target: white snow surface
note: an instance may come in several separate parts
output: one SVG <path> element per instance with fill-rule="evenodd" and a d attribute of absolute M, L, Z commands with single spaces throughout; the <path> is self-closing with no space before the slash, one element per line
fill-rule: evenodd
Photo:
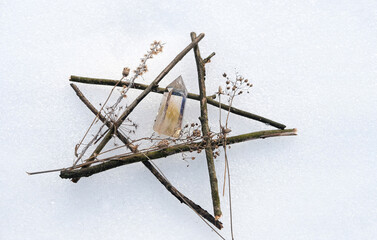
<path fill-rule="evenodd" d="M 204 58 L 213 51 L 217 54 L 207 66 L 207 92 L 212 95 L 223 80 L 222 75 L 225 71 L 231 78 L 237 72 L 248 78 L 254 85 L 249 95 L 239 96 L 234 106 L 286 124 L 288 128 L 298 128 L 298 136 L 257 140 L 235 145 L 228 151 L 232 179 L 233 213 L 235 239 L 377 239 L 377 111 L 377 1 L 258 1 L 72 1 L 34 1 L 0 0 L 0 111 L 0 239 L 112 239 L 220 239 L 198 216 L 169 193 L 141 163 L 124 166 L 81 180 L 76 184 L 60 178 L 58 173 L 29 176 L 24 172 L 66 167 L 72 165 L 74 148 L 93 119 L 93 115 L 80 101 L 70 87 L 69 75 L 119 79 L 124 66 L 135 68 L 153 40 L 160 40 L 166 44 L 163 53 L 148 62 L 149 72 L 137 82 L 150 83 L 159 73 L 190 41 L 190 32 L 206 33 L 199 46 Z M 178 155 L 154 161 L 177 188 L 208 211 L 212 212 L 208 173 L 204 153 L 187 162 Z M 134 138 L 151 134 L 161 95 L 151 93 L 130 116 L 140 126 Z M 192 50 L 159 84 L 165 86 L 181 74 L 190 92 L 198 92 L 195 61 Z M 233 134 L 243 133 L 274 128 L 231 114 L 230 125 Z M 95 106 L 104 101 L 111 87 L 77 84 Z M 227 197 L 221 197 L 224 229 L 219 232 L 230 240 L 229 207 Z M 189 100 L 183 122 L 198 122 L 199 103 Z M 223 154 L 216 161 L 220 190 L 223 182 L 224 161 Z M 210 127 L 218 129 L 218 111 L 209 106 Z M 127 103 L 140 92 L 132 89 Z"/>

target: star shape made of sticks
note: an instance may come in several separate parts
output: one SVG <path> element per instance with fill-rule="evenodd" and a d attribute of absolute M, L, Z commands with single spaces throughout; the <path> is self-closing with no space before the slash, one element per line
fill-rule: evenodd
<path fill-rule="evenodd" d="M 175 57 L 155 79 L 151 84 L 147 85 L 135 83 L 127 87 L 139 89 L 143 91 L 125 110 L 118 119 L 114 122 L 107 121 L 106 117 L 99 112 L 85 97 L 75 84 L 70 84 L 82 102 L 108 127 L 107 133 L 103 138 L 87 162 L 78 165 L 79 169 L 66 168 L 60 171 L 60 178 L 72 179 L 73 182 L 78 182 L 81 177 L 88 177 L 94 174 L 124 165 L 137 162 L 141 162 L 164 186 L 167 190 L 181 202 L 185 204 L 195 211 L 202 219 L 205 219 L 219 229 L 224 226 L 219 220 L 221 213 L 216 174 L 213 159 L 213 146 L 216 145 L 232 144 L 254 139 L 260 139 L 277 136 L 287 136 L 296 135 L 296 129 L 286 129 L 285 125 L 268 119 L 233 107 L 216 101 L 213 98 L 206 95 L 205 82 L 205 66 L 216 53 L 213 53 L 204 59 L 201 58 L 198 44 L 204 37 L 203 33 L 197 36 L 195 33 L 191 33 L 192 42 Z M 159 83 L 169 72 L 192 48 L 194 51 L 198 74 L 200 94 L 188 93 L 188 98 L 194 99 L 200 101 L 201 113 L 200 119 L 202 128 L 203 140 L 200 144 L 192 144 L 178 145 L 154 151 L 146 152 L 139 152 L 136 146 L 132 144 L 128 137 L 121 133 L 118 128 L 128 116 L 144 98 L 151 92 L 164 93 L 166 89 L 158 87 Z M 185 196 L 174 187 L 169 181 L 154 165 L 151 160 L 168 156 L 197 148 L 200 145 L 206 152 L 207 163 L 209 171 L 212 199 L 214 211 L 213 215 Z M 235 114 L 259 121 L 277 128 L 279 130 L 269 130 L 249 133 L 231 137 L 227 137 L 226 142 L 220 140 L 215 142 L 207 137 L 209 133 L 207 108 L 207 104 L 229 111 Z M 121 141 L 131 150 L 132 154 L 121 157 L 113 160 L 92 165 L 95 161 L 96 154 L 100 153 L 109 141 L 115 135 Z M 83 77 L 71 76 L 70 81 L 85 83 L 116 86 L 119 82 L 115 80 L 89 78 Z M 126 81 L 120 85 L 127 85 Z"/>

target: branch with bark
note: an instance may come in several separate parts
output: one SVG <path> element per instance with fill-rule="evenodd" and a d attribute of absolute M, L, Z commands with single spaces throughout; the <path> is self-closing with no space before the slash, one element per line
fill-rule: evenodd
<path fill-rule="evenodd" d="M 194 52 L 197 69 L 198 75 L 199 88 L 200 96 L 200 102 L 201 116 L 198 118 L 201 122 L 203 138 L 205 143 L 206 143 L 205 150 L 210 181 L 211 193 L 214 212 L 215 218 L 216 220 L 220 218 L 222 214 L 220 205 L 220 201 L 218 189 L 218 182 L 215 169 L 213 151 L 210 144 L 210 131 L 208 123 L 208 119 L 207 100 L 206 96 L 205 75 L 205 63 L 201 57 L 199 47 L 196 45 L 193 50 Z M 192 31 L 191 36 L 193 42 L 196 38 L 196 34 Z"/>
<path fill-rule="evenodd" d="M 285 129 L 286 125 L 252 113 L 233 107 L 223 103 L 219 103 L 219 102 L 213 99 L 216 95 L 211 96 L 207 96 L 207 103 L 215 107 L 219 107 L 224 110 L 229 111 L 234 114 L 241 116 L 261 122 L 279 129 Z M 115 80 L 98 78 L 93 78 L 77 76 L 72 75 L 70 78 L 70 81 L 75 82 L 87 84 L 99 85 L 110 86 L 115 86 L 119 80 Z M 139 83 L 135 83 L 130 86 L 129 83 L 123 81 L 117 86 L 121 87 L 125 85 L 131 88 L 141 90 L 145 90 L 149 85 Z M 199 101 L 200 99 L 200 95 L 192 93 L 188 93 L 187 98 Z M 166 90 L 166 88 L 158 87 L 152 88 L 152 92 L 163 94 Z"/>
<path fill-rule="evenodd" d="M 60 178 L 88 177 L 101 172 L 124 165 L 142 161 L 157 159 L 184 152 L 195 151 L 202 148 L 208 143 L 203 142 L 189 144 L 185 144 L 173 146 L 159 150 L 142 153 L 135 154 L 123 157 L 118 157 L 103 163 L 86 168 L 75 170 L 71 170 L 67 169 L 60 172 Z M 284 136 L 292 136 L 297 135 L 297 129 L 286 129 L 284 130 L 268 130 L 248 133 L 235 136 L 231 137 L 227 137 L 226 144 L 229 145 L 243 142 L 251 140 L 262 139 L 273 137 Z M 223 145 L 223 141 L 219 140 L 212 140 L 211 143 L 212 148 Z"/>

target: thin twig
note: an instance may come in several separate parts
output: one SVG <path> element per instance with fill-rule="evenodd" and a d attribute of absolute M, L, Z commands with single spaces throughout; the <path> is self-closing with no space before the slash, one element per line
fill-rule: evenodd
<path fill-rule="evenodd" d="M 157 159 L 162 158 L 179 153 L 190 151 L 195 151 L 202 148 L 205 144 L 202 140 L 202 142 L 189 144 L 182 144 L 175 146 L 171 146 L 167 148 L 159 150 L 146 152 L 147 158 L 142 154 L 139 153 L 117 158 L 114 158 L 110 161 L 95 165 L 88 168 L 84 168 L 76 170 L 69 170 L 61 171 L 60 177 L 63 178 L 88 177 L 95 174 L 114 168 L 124 165 L 142 161 L 145 161 L 149 159 Z M 227 138 L 227 145 L 258 139 L 263 139 L 271 137 L 284 136 L 292 136 L 297 135 L 297 129 L 286 129 L 284 130 L 268 130 L 248 133 Z M 223 146 L 223 142 L 220 138 L 220 140 L 212 140 L 211 143 L 212 147 L 219 146 Z"/>
<path fill-rule="evenodd" d="M 285 125 L 277 122 L 255 114 L 233 107 L 231 107 L 230 110 L 231 113 L 245 117 L 251 119 L 270 125 L 279 129 L 285 129 L 286 127 Z M 113 86 L 116 84 L 117 80 L 104 79 L 75 76 L 72 75 L 70 78 L 70 81 L 88 84 Z M 217 101 L 211 98 L 212 97 L 207 97 L 207 103 L 213 106 L 218 107 L 227 111 L 229 110 L 229 105 L 221 103 L 221 104 Z M 130 87 L 141 90 L 144 90 L 149 86 L 145 84 L 135 83 Z M 200 95 L 192 93 L 188 93 L 187 98 L 200 101 Z M 152 90 L 152 92 L 163 94 L 167 88 L 155 87 Z M 121 82 L 120 86 L 127 85 L 127 82 Z"/>
<path fill-rule="evenodd" d="M 223 132 L 223 140 L 224 142 L 223 147 L 224 151 L 225 167 L 225 171 L 227 172 L 228 180 L 228 188 L 229 194 L 228 192 L 229 200 L 230 222 L 231 230 L 231 234 L 232 240 L 234 240 L 233 223 L 232 207 L 231 188 L 231 184 L 230 171 L 228 159 L 227 154 L 227 133 L 224 131 Z M 228 111 L 226 119 L 225 126 L 224 130 L 227 130 L 228 129 L 228 125 L 230 112 L 230 107 L 232 106 L 236 91 L 234 91 L 229 105 L 230 106 Z M 224 182 L 224 187 L 223 192 L 225 189 L 225 180 Z M 225 179 L 225 175 L 224 178 Z"/>
<path fill-rule="evenodd" d="M 61 168 L 57 169 L 54 169 L 42 171 L 32 172 L 25 172 L 29 175 L 33 175 L 42 174 L 55 172 L 59 172 L 68 169 L 66 168 Z"/>
<path fill-rule="evenodd" d="M 200 55 L 199 45 L 197 45 L 193 48 L 197 67 L 198 77 L 200 96 L 200 102 L 201 114 L 200 118 L 202 129 L 202 134 L 205 141 L 210 141 L 209 135 L 210 131 L 208 123 L 208 116 L 207 103 L 205 81 L 205 64 L 202 59 Z M 216 171 L 214 163 L 213 151 L 210 144 L 206 145 L 205 150 L 210 181 L 211 193 L 214 212 L 215 218 L 219 219 L 222 215 L 220 204 L 220 199 L 218 191 L 218 182 L 216 174 Z M 193 42 L 196 38 L 196 33 L 191 32 L 191 38 Z"/>
<path fill-rule="evenodd" d="M 210 62 L 212 57 L 215 55 L 215 52 L 212 52 L 208 57 L 203 60 L 203 63 L 206 64 Z"/>
<path fill-rule="evenodd" d="M 231 188 L 231 183 L 230 172 L 228 159 L 227 155 L 227 151 L 226 146 L 227 148 L 226 141 L 226 136 L 224 136 L 224 143 L 223 147 L 224 151 L 224 156 L 225 160 L 226 168 L 225 167 L 228 177 L 228 181 L 229 199 L 229 203 L 230 219 L 231 235 L 232 239 L 234 239 L 233 226 L 233 222 L 232 205 Z M 225 179 L 224 182 L 225 184 Z"/>

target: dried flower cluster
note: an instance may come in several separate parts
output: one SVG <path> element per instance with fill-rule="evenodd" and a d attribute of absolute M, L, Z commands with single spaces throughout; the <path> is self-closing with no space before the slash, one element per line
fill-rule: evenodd
<path fill-rule="evenodd" d="M 163 50 L 163 44 L 159 41 L 155 41 L 151 44 L 150 49 L 146 54 L 145 53 L 143 58 L 141 58 L 141 62 L 139 66 L 134 71 L 135 77 L 140 76 L 147 72 L 148 70 L 146 63 L 148 59 L 152 59 L 154 55 L 158 55 L 157 54 L 162 52 Z"/>
<path fill-rule="evenodd" d="M 249 89 L 253 86 L 249 81 L 250 80 L 246 79 L 240 75 L 238 74 L 236 74 L 236 78 L 235 80 L 231 80 L 225 72 L 223 75 L 223 76 L 226 80 L 226 84 L 225 91 L 220 90 L 219 93 L 230 97 L 243 94 L 244 92 L 249 93 Z M 230 100 L 231 99 L 227 100 L 230 101 Z"/>

